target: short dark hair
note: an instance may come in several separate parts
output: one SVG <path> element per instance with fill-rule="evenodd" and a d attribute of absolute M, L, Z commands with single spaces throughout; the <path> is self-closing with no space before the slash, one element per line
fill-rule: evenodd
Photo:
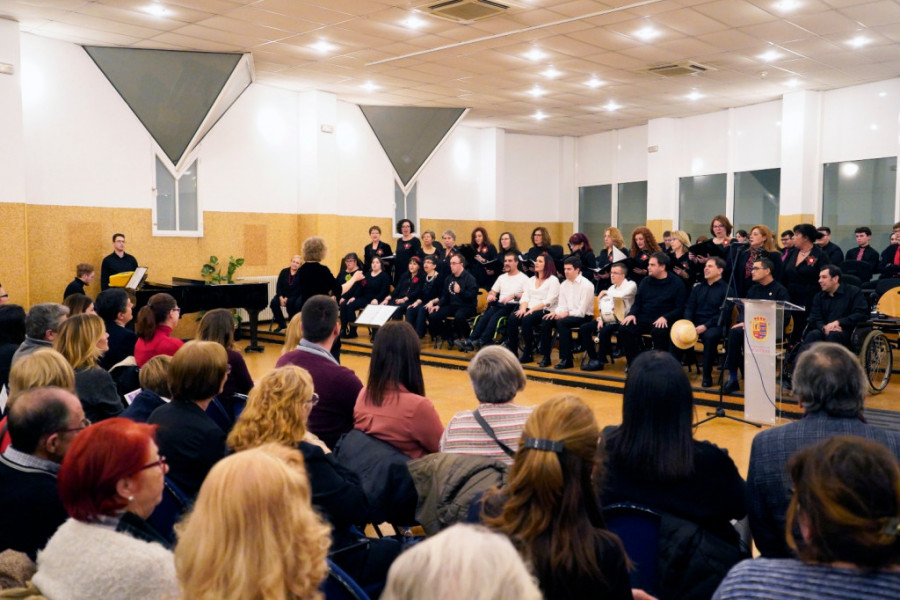
<path fill-rule="evenodd" d="M 114 233 L 112 237 L 112 242 L 115 242 L 118 237 L 122 237 L 123 239 L 125 238 L 125 234 L 121 233 Z"/>
<path fill-rule="evenodd" d="M 18 396 L 10 409 L 8 419 L 8 430 L 13 448 L 27 454 L 35 454 L 41 439 L 68 427 L 71 416 L 70 412 L 63 398 L 63 394 L 72 394 L 69 391 L 55 387 L 43 387 L 30 390 Z"/>
<path fill-rule="evenodd" d="M 380 235 L 382 232 L 380 226 L 376 225 L 374 225 L 369 228 L 368 233 L 370 233 L 370 235 L 372 231 L 377 231 Z"/>
<path fill-rule="evenodd" d="M 837 265 L 831 264 L 827 264 L 829 265 L 824 265 L 820 268 L 820 272 L 827 270 L 830 277 L 841 277 L 841 269 Z"/>
<path fill-rule="evenodd" d="M 748 237 L 748 233 L 747 231 L 743 229 L 739 229 L 734 233 L 738 236 L 743 237 Z"/>
<path fill-rule="evenodd" d="M 25 329 L 26 313 L 22 306 L 16 304 L 0 305 L 0 343 L 20 344 L 24 341 L 25 335 Z"/>
<path fill-rule="evenodd" d="M 780 235 L 780 237 L 792 237 L 793 233 L 793 231 L 791 230 L 784 230 Z"/>
<path fill-rule="evenodd" d="M 726 263 L 724 259 L 720 257 L 716 256 L 710 256 L 706 262 L 713 261 L 716 266 L 720 269 L 724 269 L 726 267 Z"/>
<path fill-rule="evenodd" d="M 669 256 L 663 252 L 659 251 L 651 254 L 649 258 L 652 259 L 656 259 L 658 265 L 664 267 L 668 272 L 668 267 L 670 263 Z"/>
<path fill-rule="evenodd" d="M 794 226 L 793 231 L 795 234 L 798 233 L 802 235 L 808 239 L 813 242 L 821 237 L 818 230 L 812 225 L 807 223 L 803 223 Z"/>
<path fill-rule="evenodd" d="M 304 339 L 313 343 L 318 343 L 324 341 L 331 335 L 338 320 L 338 305 L 332 297 L 320 294 L 312 296 L 303 305 L 301 312 L 301 327 Z"/>
<path fill-rule="evenodd" d="M 626 263 L 622 262 L 617 262 L 619 263 L 615 263 L 610 266 L 610 271 L 614 268 L 618 268 L 622 270 L 623 271 L 623 275 L 627 276 L 629 271 L 629 270 Z"/>
<path fill-rule="evenodd" d="M 817 228 L 818 233 L 819 232 L 823 232 L 829 235 L 832 233 L 830 227 L 826 226 L 821 226 Z"/>
<path fill-rule="evenodd" d="M 455 257 L 459 259 L 461 264 L 464 268 L 467 266 L 467 262 L 464 256 L 460 253 L 452 253 L 448 259 L 448 265 L 454 256 Z"/>
<path fill-rule="evenodd" d="M 868 236 L 872 236 L 872 231 L 869 227 L 865 226 L 860 226 L 862 227 L 857 227 L 854 231 L 855 234 L 862 233 Z"/>
<path fill-rule="evenodd" d="M 769 258 L 765 257 L 759 257 L 752 262 L 758 263 L 764 268 L 772 272 L 774 269 L 774 264 Z"/>
<path fill-rule="evenodd" d="M 580 271 L 582 266 L 580 258 L 577 256 L 569 256 L 563 260 L 564 265 L 571 265 L 575 269 Z"/>
<path fill-rule="evenodd" d="M 423 265 L 424 267 L 424 262 L 429 262 L 433 264 L 433 266 L 437 266 L 438 262 L 438 259 L 433 255 L 428 255 L 424 257 L 423 261 Z"/>
<path fill-rule="evenodd" d="M 128 294 L 123 288 L 109 288 L 99 293 L 94 303 L 95 312 L 106 321 L 113 321 L 117 318 L 118 314 L 125 312 L 127 308 Z"/>
<path fill-rule="evenodd" d="M 415 233 L 415 226 L 413 222 L 409 219 L 404 218 L 397 222 L 396 229 L 397 233 L 402 233 L 401 229 L 404 223 L 408 223 L 410 227 L 410 233 Z"/>
<path fill-rule="evenodd" d="M 793 395 L 798 398 L 805 413 L 817 413 L 822 412 L 834 417 L 854 418 L 861 414 L 867 387 L 865 373 L 857 357 L 841 344 L 826 342 L 817 342 L 799 355 L 792 379 Z"/>
<path fill-rule="evenodd" d="M 503 254 L 504 258 L 507 256 L 511 256 L 517 259 L 518 261 L 519 253 L 513 250 L 509 250 Z"/>
<path fill-rule="evenodd" d="M 76 277 L 80 277 L 94 272 L 95 270 L 94 266 L 88 263 L 79 263 L 76 267 Z"/>

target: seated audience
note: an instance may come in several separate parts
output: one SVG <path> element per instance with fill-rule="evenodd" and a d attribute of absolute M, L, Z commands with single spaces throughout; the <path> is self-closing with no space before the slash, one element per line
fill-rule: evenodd
<path fill-rule="evenodd" d="M 165 355 L 157 355 L 149 360 L 140 371 L 139 378 L 141 390 L 134 398 L 129 406 L 120 415 L 137 422 L 147 422 L 153 411 L 170 401 L 171 393 L 168 384 L 168 370 L 173 357 Z"/>
<path fill-rule="evenodd" d="M 284 313 L 286 309 L 289 319 L 298 312 L 303 300 L 301 296 L 299 270 L 301 266 L 301 256 L 295 254 L 291 259 L 289 266 L 280 271 L 276 284 L 276 293 L 269 304 L 276 326 L 275 334 L 280 332 L 286 328 Z"/>
<path fill-rule="evenodd" d="M 728 453 L 709 442 L 698 441 L 693 438 L 694 399 L 690 383 L 680 363 L 669 353 L 654 351 L 638 356 L 627 376 L 623 397 L 622 426 L 605 428 L 603 435 L 607 458 L 606 478 L 602 495 L 604 506 L 622 502 L 631 502 L 690 521 L 725 541 L 738 545 L 738 535 L 730 521 L 746 517 L 745 484 Z"/>
<path fill-rule="evenodd" d="M 499 322 L 519 307 L 519 302 L 529 281 L 528 276 L 518 270 L 518 256 L 513 252 L 508 252 L 503 257 L 503 274 L 496 278 L 487 297 L 487 307 L 479 318 L 470 334 L 470 338 L 457 340 L 456 347 L 463 351 L 471 351 L 476 350 L 490 343 L 493 338 Z"/>
<path fill-rule="evenodd" d="M 749 600 L 775 598 L 814 598 L 827 600 L 867 599 L 871 598 L 900 599 L 900 469 L 895 456 L 881 444 L 853 436 L 840 435 L 827 439 L 797 452 L 788 462 L 792 492 L 787 512 L 787 542 L 799 559 L 759 559 L 743 561 L 733 568 L 714 595 L 714 600 Z"/>
<path fill-rule="evenodd" d="M 88 295 L 80 294 L 72 294 L 66 297 L 63 303 L 69 310 L 69 317 L 87 313 L 95 315 L 94 302 Z"/>
<path fill-rule="evenodd" d="M 599 430 L 591 409 L 575 396 L 559 395 L 537 406 L 525 424 L 521 446 L 517 452 L 506 487 L 487 493 L 481 517 L 488 526 L 507 535 L 538 579 L 545 600 L 613 599 L 632 597 L 627 567 L 628 561 L 619 539 L 605 529 L 598 501 L 591 483 Z"/>
<path fill-rule="evenodd" d="M 423 273 L 421 285 L 421 291 L 418 298 L 410 303 L 406 310 L 406 321 L 412 325 L 420 339 L 425 337 L 429 302 L 439 300 L 443 290 L 444 275 L 438 269 L 438 261 L 433 255 L 426 255 L 423 260 L 422 265 Z"/>
<path fill-rule="evenodd" d="M 76 267 L 76 275 L 74 280 L 67 285 L 64 292 L 63 300 L 74 294 L 85 295 L 85 287 L 91 283 L 95 276 L 95 270 L 92 264 L 85 263 L 79 263 Z"/>
<path fill-rule="evenodd" d="M 300 315 L 303 336 L 296 348 L 280 357 L 275 366 L 294 365 L 305 369 L 311 376 L 320 401 L 312 407 L 307 426 L 309 430 L 321 439 L 329 448 L 333 448 L 341 436 L 354 428 L 354 409 L 359 392 L 363 389 L 362 383 L 353 371 L 338 364 L 331 353 L 331 348 L 339 333 L 338 307 L 334 299 L 328 296 L 318 295 L 311 298 L 305 303 Z"/>
<path fill-rule="evenodd" d="M 170 469 L 170 477 L 181 490 L 191 499 L 195 497 L 208 471 L 225 453 L 225 432 L 205 412 L 212 399 L 222 391 L 227 375 L 227 353 L 221 345 L 213 342 L 191 341 L 184 345 L 174 356 L 169 367 L 168 381 L 173 401 L 157 408 L 151 415 L 148 422 L 158 426 L 157 437 L 161 451 L 167 458 Z"/>
<path fill-rule="evenodd" d="M 201 489 L 193 510 L 182 524 L 177 526 L 178 540 L 175 555 L 175 564 L 182 597 L 194 600 L 227 600 L 275 598 L 305 600 L 320 600 L 318 588 L 328 573 L 326 558 L 329 545 L 329 528 L 312 508 L 310 486 L 300 452 L 275 444 L 267 444 L 262 447 L 241 451 L 223 460 L 213 468 Z"/>
<path fill-rule="evenodd" d="M 785 467 L 790 457 L 799 450 L 833 435 L 853 435 L 877 441 L 886 445 L 896 457 L 900 458 L 900 433 L 865 424 L 863 417 L 863 403 L 867 388 L 865 374 L 856 356 L 841 345 L 821 341 L 799 356 L 793 375 L 793 393 L 804 412 L 804 419 L 762 431 L 753 438 L 747 480 L 750 525 L 755 544 L 764 557 L 789 557 L 791 552 L 785 541 L 785 517 L 791 497 L 791 482 Z"/>
<path fill-rule="evenodd" d="M 67 517 L 57 490 L 57 475 L 60 465 L 75 435 L 89 424 L 85 419 L 81 404 L 71 392 L 56 387 L 40 387 L 21 394 L 10 409 L 7 424 L 12 443 L 0 456 L 0 529 L 0 550 L 11 549 L 28 554 L 32 560 Z"/>
<path fill-rule="evenodd" d="M 367 539 L 354 526 L 370 522 L 368 502 L 359 478 L 355 473 L 337 462 L 326 446 L 306 429 L 306 421 L 310 411 L 318 401 L 309 373 L 299 367 L 288 365 L 269 372 L 257 384 L 251 392 L 247 405 L 227 439 L 228 447 L 237 452 L 272 442 L 300 450 L 309 477 L 313 506 L 332 525 L 332 541 L 330 550 L 334 561 L 363 586 L 385 581 L 390 564 L 400 551 L 400 544 L 394 539 Z"/>
<path fill-rule="evenodd" d="M 417 458 L 438 451 L 443 428 L 435 407 L 426 396 L 421 367 L 419 340 L 409 323 L 390 321 L 381 328 L 373 344 L 367 384 L 358 394 L 354 413 L 355 429 L 388 443 L 412 458 Z"/>
<path fill-rule="evenodd" d="M 535 329 L 541 325 L 545 316 L 555 311 L 558 300 L 560 285 L 554 261 L 548 253 L 542 253 L 535 258 L 533 265 L 534 277 L 530 278 L 525 288 L 517 310 L 508 316 L 506 348 L 518 356 L 520 334 L 523 340 L 522 354 L 519 358 L 520 363 L 525 364 L 533 362 Z M 550 348 L 541 347 L 540 353 L 549 357 Z"/>
<path fill-rule="evenodd" d="M 483 527 L 465 524 L 457 524 L 417 544 L 401 555 L 393 564 L 381 600 L 535 600 L 541 600 L 542 596 L 529 571 L 507 537 L 494 533 Z M 477 552 L 465 551 L 477 548 Z"/>
<path fill-rule="evenodd" d="M 109 349 L 101 358 L 98 364 L 104 369 L 109 370 L 127 358 L 134 356 L 137 339 L 137 335 L 125 326 L 133 319 L 133 303 L 127 292 L 120 288 L 109 288 L 99 294 L 95 302 L 95 309 L 97 313 L 103 320 L 109 337 L 108 341 Z"/>
<path fill-rule="evenodd" d="M 621 299 L 625 315 L 633 305 L 637 291 L 637 285 L 626 278 L 628 270 L 624 263 L 612 264 L 609 271 L 611 284 L 608 289 L 601 290 L 598 295 L 598 303 L 600 315 L 595 324 L 591 322 L 581 325 L 579 332 L 580 340 L 588 355 L 589 360 L 581 369 L 585 371 L 596 371 L 603 370 L 607 356 L 611 356 L 612 348 L 612 336 L 618 332 L 620 324 L 615 312 L 615 299 Z M 595 331 L 597 335 L 598 341 L 596 347 L 591 336 Z"/>
<path fill-rule="evenodd" d="M 234 350 L 234 336 L 235 324 L 234 317 L 231 311 L 226 309 L 215 309 L 207 312 L 201 320 L 196 339 L 215 342 L 223 346 L 226 350 L 228 358 L 228 375 L 220 399 L 233 397 L 237 394 L 247 395 L 253 386 L 253 381 L 241 352 Z"/>
<path fill-rule="evenodd" d="M 578 328 L 593 318 L 593 283 L 582 276 L 580 259 L 576 256 L 570 256 L 564 260 L 565 280 L 561 283 L 556 308 L 544 316 L 541 328 L 541 344 L 547 350 L 538 366 L 543 367 L 549 366 L 552 343 L 551 337 L 553 329 L 556 329 L 559 347 L 559 361 L 553 368 L 558 369 L 573 369 L 572 338 L 572 328 Z"/>
<path fill-rule="evenodd" d="M 149 297 L 148 304 L 139 310 L 135 326 L 135 332 L 138 337 L 135 346 L 134 355 L 138 367 L 142 367 L 150 358 L 159 354 L 173 356 L 184 343 L 181 339 L 171 337 L 172 330 L 178 325 L 180 317 L 180 310 L 171 294 L 159 293 Z"/>
<path fill-rule="evenodd" d="M 108 336 L 101 318 L 93 314 L 80 314 L 67 319 L 60 328 L 59 334 L 54 341 L 54 349 L 61 353 L 74 369 L 76 393 L 84 408 L 86 417 L 94 423 L 119 415 L 126 407 L 109 372 L 97 366 L 97 362 L 108 347 L 107 342 Z"/>
<path fill-rule="evenodd" d="M 815 296 L 807 323 L 807 331 L 803 338 L 804 345 L 822 341 L 834 342 L 849 347 L 854 329 L 869 318 L 869 310 L 867 301 L 859 287 L 841 283 L 841 271 L 836 265 L 824 265 L 820 271 L 819 282 L 822 291 Z"/>
<path fill-rule="evenodd" d="M 13 355 L 25 339 L 25 327 L 26 313 L 22 307 L 14 304 L 7 304 L 0 307 L 0 394 L 8 384 Z"/>
<path fill-rule="evenodd" d="M 40 303 L 32 306 L 28 312 L 25 323 L 26 337 L 14 354 L 12 361 L 13 365 L 23 357 L 41 348 L 51 348 L 62 323 L 67 317 L 69 309 L 62 304 L 52 303 Z"/>
<path fill-rule="evenodd" d="M 475 410 L 461 411 L 452 417 L 440 440 L 440 452 L 481 455 L 499 460 L 511 465 L 513 461 L 513 455 L 518 447 L 522 430 L 532 411 L 532 407 L 518 405 L 513 402 L 517 393 L 525 389 L 526 381 L 524 371 L 514 355 L 503 346 L 491 346 L 481 349 L 470 362 L 467 371 L 479 405 Z"/>
<path fill-rule="evenodd" d="M 281 351 L 281 356 L 297 348 L 299 343 L 302 338 L 301 313 L 297 313 L 291 319 L 284 334 L 284 342 Z"/>
<path fill-rule="evenodd" d="M 146 521 L 162 498 L 167 461 L 159 453 L 153 438 L 155 428 L 119 417 L 91 426 L 75 436 L 63 461 L 59 474 L 59 494 L 70 517 L 55 533 L 37 559 L 37 571 L 32 582 L 48 598 L 160 599 L 171 598 L 178 589 L 172 553 L 166 541 Z"/>

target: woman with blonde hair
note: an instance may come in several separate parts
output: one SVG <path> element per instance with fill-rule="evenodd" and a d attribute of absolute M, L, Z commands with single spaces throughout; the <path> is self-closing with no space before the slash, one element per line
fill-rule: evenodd
<path fill-rule="evenodd" d="M 301 453 L 278 444 L 266 445 L 240 452 L 222 460 L 211 470 L 198 495 L 193 511 L 176 529 L 179 538 L 175 554 L 175 566 L 183 598 L 194 600 L 241 600 L 255 598 L 309 600 L 321 600 L 323 596 L 318 590 L 328 571 L 326 557 L 329 544 L 329 528 L 312 508 L 310 487 Z"/>
<path fill-rule="evenodd" d="M 294 315 L 288 323 L 285 333 L 285 338 L 281 353 L 283 355 L 293 350 L 297 349 L 303 334 L 302 329 L 302 313 L 299 312 Z"/>
<path fill-rule="evenodd" d="M 669 257 L 671 258 L 670 266 L 671 272 L 682 279 L 686 286 L 689 292 L 698 274 L 694 272 L 693 263 L 690 257 L 689 249 L 691 245 L 689 235 L 685 232 L 680 230 L 676 230 L 671 232 Z"/>
<path fill-rule="evenodd" d="M 614 262 L 613 257 L 613 249 L 617 249 L 627 256 L 627 252 L 624 250 L 625 242 L 620 230 L 615 227 L 608 227 L 604 233 L 604 249 L 600 250 L 596 257 L 597 266 L 603 270 L 597 273 L 594 277 L 597 282 L 598 289 L 606 289 L 606 283 L 608 283 L 610 278 L 610 272 L 609 267 Z"/>
<path fill-rule="evenodd" d="M 64 321 L 52 346 L 65 357 L 75 372 L 75 391 L 81 402 L 87 419 L 95 423 L 105 419 L 119 415 L 126 407 L 109 372 L 97 366 L 97 361 L 108 348 L 108 336 L 102 318 L 94 314 L 82 314 L 71 317 Z"/>
<path fill-rule="evenodd" d="M 507 535 L 537 575 L 545 600 L 632 598 L 625 553 L 618 538 L 606 530 L 592 484 L 599 430 L 591 409 L 578 398 L 571 395 L 558 395 L 537 406 L 526 423 L 506 487 L 488 493 L 483 508 L 483 519 L 487 525 Z"/>
<path fill-rule="evenodd" d="M 313 236 L 303 241 L 302 252 L 304 263 L 297 272 L 300 278 L 302 301 L 297 311 L 302 311 L 302 305 L 310 298 L 316 295 L 323 295 L 332 296 L 338 302 L 343 292 L 350 290 L 351 282 L 346 282 L 346 290 L 342 290 L 342 285 L 326 265 L 322 264 L 327 252 L 327 248 L 324 239 L 318 236 Z M 331 352 L 336 361 L 340 361 L 341 339 L 338 337 L 332 346 Z"/>
<path fill-rule="evenodd" d="M 753 283 L 752 278 L 752 264 L 762 258 L 768 258 L 772 263 L 774 267 L 772 274 L 775 280 L 781 282 L 783 262 L 780 260 L 781 256 L 776 249 L 774 233 L 765 225 L 759 224 L 752 227 L 749 234 L 749 247 L 739 251 L 734 263 L 735 267 L 734 282 L 738 297 L 745 297 Z"/>
<path fill-rule="evenodd" d="M 368 522 L 370 509 L 359 478 L 356 474 L 336 461 L 325 444 L 307 429 L 307 419 L 312 408 L 318 401 L 310 374 L 300 367 L 289 365 L 274 369 L 261 378 L 251 392 L 246 407 L 228 437 L 227 444 L 235 452 L 269 443 L 276 443 L 300 450 L 303 456 L 310 482 L 313 503 L 333 528 L 332 552 L 340 551 L 333 557 L 335 561 L 359 583 L 365 585 L 384 581 L 390 564 L 400 551 L 400 545 L 394 540 L 367 540 L 353 525 Z"/>

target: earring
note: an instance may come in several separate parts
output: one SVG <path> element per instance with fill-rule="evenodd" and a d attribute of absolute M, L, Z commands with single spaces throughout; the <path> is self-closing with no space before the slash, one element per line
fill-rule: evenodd
<path fill-rule="evenodd" d="M 132 502 L 134 500 L 134 496 L 130 496 L 127 498 L 129 502 Z"/>

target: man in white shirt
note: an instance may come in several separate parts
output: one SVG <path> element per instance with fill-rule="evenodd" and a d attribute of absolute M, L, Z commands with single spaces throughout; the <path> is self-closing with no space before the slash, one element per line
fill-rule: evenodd
<path fill-rule="evenodd" d="M 518 307 L 518 302 L 524 291 L 525 286 L 528 282 L 528 276 L 518 270 L 518 258 L 516 252 L 507 252 L 504 256 L 503 273 L 495 282 L 487 296 L 488 306 L 477 321 L 470 335 L 467 339 L 456 341 L 455 346 L 460 350 L 467 353 L 476 350 L 490 343 L 500 319 L 507 316 Z"/>
<path fill-rule="evenodd" d="M 624 263 L 616 263 L 610 267 L 610 279 L 612 284 L 607 290 L 603 290 L 597 295 L 600 306 L 600 317 L 595 323 L 589 322 L 582 325 L 579 331 L 581 341 L 589 357 L 589 362 L 582 367 L 582 371 L 596 371 L 603 370 L 606 358 L 611 352 L 611 338 L 619 330 L 619 322 L 614 311 L 614 303 L 616 298 L 620 298 L 624 304 L 624 315 L 630 310 L 634 302 L 637 291 L 637 283 L 626 279 L 627 267 Z M 593 344 L 592 336 L 596 332 L 598 339 L 598 348 Z"/>
<path fill-rule="evenodd" d="M 538 366 L 547 368 L 550 364 L 550 354 L 552 330 L 555 326 L 558 332 L 560 362 L 553 367 L 557 369 L 569 369 L 574 367 L 572 356 L 572 328 L 582 325 L 593 317 L 593 284 L 580 274 L 581 266 L 580 257 L 570 256 L 564 260 L 564 271 L 566 279 L 560 286 L 559 296 L 556 309 L 545 316 L 541 327 L 542 347 L 549 349 Z"/>

